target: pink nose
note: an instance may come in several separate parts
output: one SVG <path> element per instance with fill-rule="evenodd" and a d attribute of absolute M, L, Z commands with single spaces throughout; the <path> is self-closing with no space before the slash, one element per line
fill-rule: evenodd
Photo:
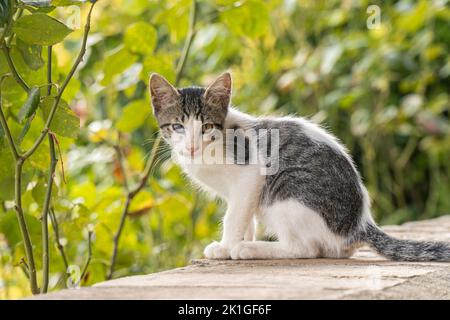
<path fill-rule="evenodd" d="M 195 147 L 187 147 L 186 150 L 189 154 L 190 153 L 191 156 L 195 154 L 195 152 L 199 150 L 199 148 Z"/>

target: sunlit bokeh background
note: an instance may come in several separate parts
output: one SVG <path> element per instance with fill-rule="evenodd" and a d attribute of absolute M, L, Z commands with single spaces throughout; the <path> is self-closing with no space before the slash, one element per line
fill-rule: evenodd
<path fill-rule="evenodd" d="M 371 195 L 375 219 L 382 224 L 395 224 L 410 220 L 430 218 L 450 212 L 450 129 L 449 125 L 450 53 L 450 6 L 447 0 L 396 1 L 320 0 L 240 0 L 199 0 L 196 6 L 195 36 L 180 81 L 181 86 L 205 85 L 223 71 L 231 70 L 233 78 L 233 104 L 244 111 L 256 114 L 294 114 L 308 117 L 326 127 L 344 142 L 352 154 Z M 125 199 L 124 182 L 114 145 L 121 146 L 125 157 L 125 171 L 136 184 L 156 137 L 157 127 L 151 111 L 147 84 L 150 72 L 157 72 L 174 82 L 188 31 L 192 0 L 100 0 L 95 9 L 87 56 L 64 96 L 80 120 L 80 130 L 67 124 L 67 134 L 59 137 L 66 183 L 59 164 L 56 177 L 57 193 L 53 198 L 54 210 L 59 222 L 60 236 L 70 265 L 82 266 L 87 256 L 87 229 L 94 229 L 93 257 L 82 285 L 90 285 L 105 279 L 113 246 L 113 239 Z M 115 277 L 155 272 L 185 265 L 192 259 L 201 257 L 203 247 L 220 236 L 220 218 L 225 205 L 195 191 L 176 165 L 167 160 L 167 149 L 163 146 L 156 166 L 144 190 L 134 199 L 120 243 Z M 0 138 L 0 298 L 17 298 L 30 294 L 26 278 L 19 265 L 24 253 L 14 211 L 10 204 L 13 197 L 11 158 L 5 140 Z M 24 205 L 37 256 L 40 256 L 40 215 L 49 161 L 46 142 L 31 160 L 26 176 L 28 188 L 24 196 Z M 54 47 L 55 80 L 62 79 L 69 69 L 79 48 L 87 5 L 81 4 L 79 21 L 76 7 L 59 8 L 49 13 L 64 23 L 78 27 L 63 43 Z M 51 290 L 65 288 L 62 275 L 65 268 L 51 231 Z M 45 67 L 30 72 L 17 52 L 13 53 L 24 78 L 32 84 L 45 84 Z M 12 111 L 18 110 L 26 97 L 12 81 L 4 98 Z M 28 146 L 39 133 L 43 123 L 38 116 L 22 144 Z M 4 56 L 0 55 L 0 74 L 7 72 Z M 12 134 L 19 134 L 21 127 L 11 119 Z"/>

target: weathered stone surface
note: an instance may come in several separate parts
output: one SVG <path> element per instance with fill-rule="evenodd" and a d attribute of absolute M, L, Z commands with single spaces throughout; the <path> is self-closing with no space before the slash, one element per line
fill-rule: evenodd
<path fill-rule="evenodd" d="M 148 275 L 135 276 L 99 283 L 92 287 L 75 290 L 66 290 L 37 297 L 39 299 L 450 299 L 450 263 L 418 263 L 389 261 L 379 256 L 364 246 L 350 259 L 315 259 L 293 260 L 247 261 L 220 261 L 196 260 L 189 266 Z M 437 240 L 450 241 L 450 215 L 435 219 L 408 223 L 401 226 L 388 226 L 383 228 L 390 234 L 402 238 Z"/>

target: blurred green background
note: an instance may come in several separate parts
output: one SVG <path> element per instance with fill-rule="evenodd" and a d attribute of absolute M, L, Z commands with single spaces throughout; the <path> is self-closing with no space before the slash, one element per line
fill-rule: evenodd
<path fill-rule="evenodd" d="M 430 218 L 450 212 L 450 128 L 449 124 L 450 54 L 450 3 L 446 0 L 401 1 L 313 0 L 302 1 L 288 0 L 227 0 L 201 1 L 197 2 L 195 37 L 185 65 L 180 85 L 205 85 L 224 70 L 231 70 L 234 79 L 233 104 L 243 111 L 259 114 L 294 114 L 309 117 L 328 128 L 346 144 L 352 154 L 373 199 L 373 214 L 380 224 L 395 224 L 410 220 Z M 60 123 L 58 137 L 64 162 L 65 183 L 58 163 L 56 182 L 57 191 L 53 197 L 54 212 L 59 222 L 59 233 L 70 265 L 83 266 L 87 256 L 87 229 L 94 230 L 92 261 L 81 284 L 90 285 L 105 279 L 113 246 L 113 239 L 125 199 L 122 174 L 114 145 L 121 146 L 126 162 L 126 171 L 133 181 L 137 182 L 157 133 L 157 127 L 151 113 L 147 84 L 150 72 L 157 72 L 175 82 L 176 69 L 188 31 L 192 1 L 104 0 L 96 4 L 86 58 L 63 96 L 81 122 Z M 220 236 L 220 218 L 225 205 L 195 192 L 178 167 L 168 161 L 165 147 L 145 188 L 133 201 L 120 244 L 115 277 L 153 272 L 185 265 L 192 259 L 201 257 L 204 246 Z M 13 171 L 11 157 L 3 134 L 0 142 L 0 298 L 17 298 L 30 294 L 26 277 L 20 266 L 24 253 L 15 214 L 11 204 L 13 197 Z M 48 145 L 46 141 L 31 159 L 24 174 L 27 184 L 23 202 L 37 256 L 40 257 L 40 215 L 48 165 Z M 54 79 L 61 79 L 68 71 L 80 46 L 83 19 L 79 28 L 54 48 Z M 15 136 L 19 135 L 21 127 L 14 116 L 27 97 L 11 79 L 6 81 L 3 100 L 10 116 L 8 121 Z M 64 288 L 64 265 L 51 230 L 51 290 Z M 45 69 L 38 63 L 32 70 L 15 48 L 12 53 L 19 70 L 29 84 L 45 84 Z M 48 13 L 66 24 L 77 23 L 77 7 L 60 7 Z M 21 144 L 28 148 L 43 126 L 42 118 L 37 117 Z M 367 11 L 370 4 L 380 7 L 379 24 Z M 0 75 L 7 72 L 6 62 L 0 53 Z M 80 4 L 80 13 L 84 20 L 87 5 Z"/>

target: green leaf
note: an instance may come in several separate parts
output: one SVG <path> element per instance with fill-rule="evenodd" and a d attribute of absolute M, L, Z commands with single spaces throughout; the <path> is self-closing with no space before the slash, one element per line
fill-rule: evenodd
<path fill-rule="evenodd" d="M 172 43 L 175 43 L 186 37 L 188 31 L 189 13 L 192 1 L 188 0 L 180 0 L 173 3 L 168 9 L 162 11 L 156 15 L 154 19 L 155 23 L 159 25 L 166 26 L 169 30 L 170 39 Z"/>
<path fill-rule="evenodd" d="M 124 13 L 133 16 L 137 16 L 141 15 L 144 11 L 150 7 L 150 6 L 155 4 L 158 5 L 157 3 L 153 3 L 147 0 L 127 0 L 127 5 L 122 8 Z"/>
<path fill-rule="evenodd" d="M 116 125 L 117 129 L 123 132 L 131 132 L 142 126 L 150 112 L 150 108 L 149 103 L 144 100 L 138 100 L 130 103 L 123 109 L 123 113 Z"/>
<path fill-rule="evenodd" d="M 35 13 L 39 12 L 44 13 L 48 13 L 53 11 L 56 7 L 52 5 L 52 0 L 37 0 L 33 1 L 33 0 L 29 1 L 21 0 L 22 4 L 23 3 L 22 7 L 30 12 Z"/>
<path fill-rule="evenodd" d="M 129 52 L 129 51 L 122 48 L 106 58 L 104 68 L 104 77 L 100 83 L 105 86 L 110 84 L 116 76 L 124 71 L 134 63 L 137 59 L 137 57 Z"/>
<path fill-rule="evenodd" d="M 51 6 L 51 4 L 52 0 L 20 0 L 24 5 L 36 7 L 47 7 Z"/>
<path fill-rule="evenodd" d="M 24 119 L 26 119 L 30 117 L 36 110 L 39 104 L 40 100 L 40 89 L 37 87 L 32 87 L 29 92 L 28 97 L 24 104 L 20 110 L 18 116 L 20 123 L 22 123 Z"/>
<path fill-rule="evenodd" d="M 33 70 L 37 70 L 44 66 L 45 62 L 42 58 L 42 46 L 38 45 L 30 45 L 19 39 L 17 39 L 16 43 L 19 51 L 23 59 L 27 66 L 31 68 Z"/>
<path fill-rule="evenodd" d="M 429 5 L 427 1 L 422 0 L 410 11 L 402 14 L 397 20 L 397 24 L 400 29 L 413 33 L 423 26 L 427 18 L 427 13 Z"/>
<path fill-rule="evenodd" d="M 3 139 L 5 135 L 5 133 L 1 124 L 0 125 L 0 145 L 3 141 Z"/>
<path fill-rule="evenodd" d="M 232 0 L 214 0 L 214 3 L 220 6 L 226 6 L 235 4 L 236 3 L 240 1 Z"/>
<path fill-rule="evenodd" d="M 10 12 L 10 1 L 8 0 L 6 1 L 4 1 L 0 2 L 0 27 L 6 24 L 7 23 Z"/>
<path fill-rule="evenodd" d="M 157 33 L 154 27 L 149 24 L 145 22 L 138 22 L 128 27 L 125 33 L 124 39 L 125 47 L 131 51 L 135 53 L 140 53 L 146 55 L 152 53 L 156 45 L 157 41 Z"/>
<path fill-rule="evenodd" d="M 14 162 L 11 151 L 8 146 L 6 141 L 0 141 L 0 200 L 10 200 L 14 198 Z"/>
<path fill-rule="evenodd" d="M 164 76 L 167 80 L 172 82 L 175 81 L 176 74 L 173 62 L 176 58 L 168 53 L 160 53 L 153 55 L 149 55 L 144 59 L 143 66 L 143 70 L 142 81 L 148 82 L 150 74 L 155 72 L 160 74 Z"/>
<path fill-rule="evenodd" d="M 58 135 L 70 138 L 76 138 L 80 127 L 80 121 L 78 117 L 69 107 L 67 103 L 63 100 L 61 100 L 58 107 L 52 122 L 50 126 L 50 130 Z M 47 119 L 51 109 L 55 101 L 55 97 L 47 97 L 41 102 L 40 107 L 43 113 L 45 119 Z"/>
<path fill-rule="evenodd" d="M 30 44 L 49 46 L 60 42 L 64 40 L 66 36 L 73 31 L 59 21 L 43 13 L 35 13 L 31 15 L 25 15 L 18 19 L 14 27 L 14 30 L 18 38 Z"/>
<path fill-rule="evenodd" d="M 35 186 L 32 190 L 32 196 L 35 201 L 40 205 L 41 207 L 44 202 L 44 201 L 48 187 L 47 178 L 47 176 L 43 177 L 43 178 L 38 180 L 36 185 Z M 58 190 L 57 186 L 54 182 L 52 186 L 52 191 L 51 198 L 54 202 L 57 198 Z"/>
<path fill-rule="evenodd" d="M 256 38 L 267 33 L 270 24 L 268 8 L 265 3 L 261 1 L 250 0 L 228 10 L 224 11 L 220 14 L 221 20 L 232 32 L 238 35 L 244 35 L 252 38 Z"/>
<path fill-rule="evenodd" d="M 87 2 L 87 0 L 51 0 L 51 4 L 54 6 L 64 6 L 79 5 L 85 2 Z"/>

